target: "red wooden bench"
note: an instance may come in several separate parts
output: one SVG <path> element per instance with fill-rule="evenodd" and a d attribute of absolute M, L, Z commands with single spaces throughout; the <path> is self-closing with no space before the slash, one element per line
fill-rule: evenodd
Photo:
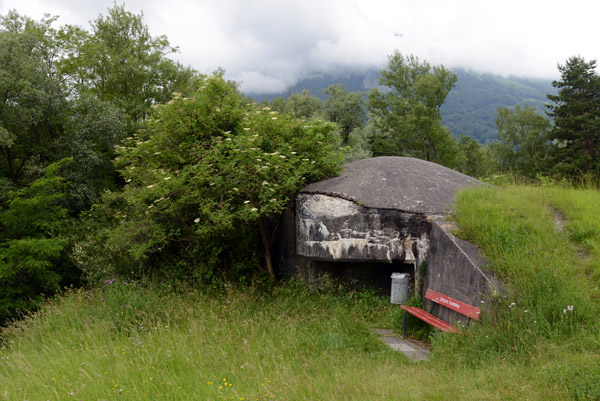
<path fill-rule="evenodd" d="M 428 289 L 425 295 L 425 298 L 433 302 L 429 312 L 419 308 L 405 305 L 399 305 L 403 310 L 403 337 L 405 334 L 405 316 L 406 312 L 411 314 L 422 320 L 443 332 L 450 332 L 454 333 L 459 331 L 456 327 L 432 315 L 433 309 L 436 304 L 441 305 L 459 313 L 471 319 L 479 320 L 480 318 L 481 310 L 480 309 L 450 297 L 432 290 Z"/>

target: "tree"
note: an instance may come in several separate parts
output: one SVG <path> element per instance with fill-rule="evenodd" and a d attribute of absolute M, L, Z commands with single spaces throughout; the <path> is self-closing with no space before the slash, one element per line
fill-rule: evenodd
<path fill-rule="evenodd" d="M 55 142 L 60 137 L 66 99 L 63 87 L 57 76 L 56 65 L 57 44 L 54 30 L 50 27 L 55 18 L 47 18 L 38 23 L 11 10 L 6 16 L 0 17 L 0 112 L 0 172 L 11 181 L 13 186 L 22 186 L 34 179 L 37 171 L 43 170 L 44 165 L 53 159 Z"/>
<path fill-rule="evenodd" d="M 239 265 L 246 267 L 262 266 L 272 277 L 275 273 L 270 253 L 279 217 L 293 196 L 306 184 L 336 173 L 342 157 L 334 153 L 335 125 L 321 121 L 305 121 L 247 103 L 233 85 L 217 76 L 206 78 L 194 96 L 187 98 L 177 96 L 168 103 L 157 108 L 139 133 L 119 149 L 118 166 L 126 182 L 125 190 L 106 194 L 103 203 L 95 210 L 95 219 L 100 222 L 99 229 L 81 243 L 82 268 L 93 275 L 107 270 L 141 274 L 156 273 L 168 266 L 174 266 L 193 274 Z M 259 260 L 256 244 L 262 244 L 264 263 Z"/>
<path fill-rule="evenodd" d="M 300 93 L 292 93 L 288 99 L 286 104 L 285 111 L 299 118 L 312 118 L 323 109 L 323 102 L 317 97 L 310 94 L 310 90 L 305 89 Z"/>
<path fill-rule="evenodd" d="M 323 90 L 324 94 L 328 95 L 328 99 L 324 103 L 324 112 L 325 118 L 329 121 L 336 123 L 340 126 L 343 146 L 348 143 L 349 135 L 354 129 L 363 127 L 366 119 L 366 108 L 361 94 L 356 92 L 348 92 L 345 88 L 343 84 L 334 84 Z"/>
<path fill-rule="evenodd" d="M 460 160 L 457 167 L 458 171 L 475 178 L 484 177 L 488 172 L 488 168 L 485 151 L 481 144 L 474 139 L 468 136 L 461 136 L 458 142 L 458 145 L 460 149 Z"/>
<path fill-rule="evenodd" d="M 374 139 L 374 153 L 380 155 L 407 155 L 435 162 L 444 158 L 441 154 L 442 149 L 456 149 L 451 143 L 453 138 L 449 132 L 441 123 L 440 109 L 450 91 L 456 83 L 456 75 L 442 66 L 431 67 L 427 62 L 421 62 L 413 55 L 405 57 L 396 50 L 389 58 L 387 70 L 380 71 L 379 83 L 386 89 L 375 88 L 370 91 L 368 105 L 374 123 L 380 132 L 379 136 Z"/>
<path fill-rule="evenodd" d="M 143 21 L 143 14 L 136 15 L 125 10 L 124 6 L 115 5 L 108 10 L 108 16 L 100 16 L 91 23 L 92 27 L 91 33 L 76 27 L 66 27 L 62 32 L 62 37 L 71 56 L 61 62 L 61 72 L 69 77 L 74 89 L 81 93 L 90 92 L 96 95 L 102 100 L 112 102 L 130 117 L 134 123 L 144 119 L 153 104 L 167 102 L 174 91 L 185 92 L 191 90 L 190 82 L 198 75 L 190 68 L 186 68 L 166 57 L 178 50 L 169 43 L 165 36 L 152 36 Z"/>
<path fill-rule="evenodd" d="M 66 195 L 66 201 L 71 215 L 76 216 L 80 213 L 87 210 L 101 198 L 101 193 L 107 189 L 116 189 L 119 181 L 113 160 L 116 155 L 114 147 L 125 139 L 126 129 L 126 117 L 114 106 L 108 102 L 102 101 L 90 94 L 85 94 L 70 102 L 67 112 L 67 116 L 63 126 L 64 139 L 57 147 L 58 152 L 61 157 L 71 157 L 74 161 L 69 168 L 62 175 L 69 183 Z"/>
<path fill-rule="evenodd" d="M 557 66 L 562 76 L 559 81 L 553 81 L 552 85 L 558 89 L 558 95 L 548 95 L 548 99 L 553 102 L 547 106 L 547 114 L 553 118 L 554 125 L 548 136 L 553 142 L 553 162 L 555 170 L 569 176 L 574 176 L 581 173 L 600 173 L 600 77 L 596 70 L 596 60 L 586 61 L 580 57 L 570 57 L 565 64 Z"/>
<path fill-rule="evenodd" d="M 533 107 L 527 105 L 523 107 L 517 105 L 513 108 L 505 107 L 497 109 L 496 116 L 496 122 L 499 142 L 492 145 L 493 149 L 502 171 L 511 171 L 529 177 L 535 177 L 537 173 L 546 171 L 550 149 L 548 138 L 548 133 L 552 127 L 549 119 L 537 113 Z"/>
<path fill-rule="evenodd" d="M 58 291 L 65 277 L 68 264 L 65 259 L 65 241 L 63 237 L 66 229 L 65 219 L 67 211 L 60 203 L 64 197 L 65 181 L 59 174 L 61 169 L 69 163 L 69 158 L 48 167 L 44 175 L 25 188 L 9 193 L 10 200 L 6 209 L 0 212 L 0 289 L 0 324 L 12 317 L 16 317 L 16 313 L 30 309 L 40 300 L 42 294 L 50 295 Z"/>

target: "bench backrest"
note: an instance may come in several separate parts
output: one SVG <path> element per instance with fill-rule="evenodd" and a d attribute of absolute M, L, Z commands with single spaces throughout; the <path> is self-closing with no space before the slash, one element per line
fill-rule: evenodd
<path fill-rule="evenodd" d="M 425 298 L 432 301 L 444 306 L 450 309 L 466 316 L 473 319 L 478 320 L 480 319 L 481 310 L 480 309 L 450 297 L 432 290 L 428 289 L 425 295 Z"/>

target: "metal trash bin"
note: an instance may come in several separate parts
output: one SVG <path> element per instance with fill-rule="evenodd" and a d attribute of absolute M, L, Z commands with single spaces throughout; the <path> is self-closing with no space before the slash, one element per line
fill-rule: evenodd
<path fill-rule="evenodd" d="M 390 302 L 393 304 L 402 304 L 409 299 L 409 287 L 410 275 L 405 273 L 392 273 L 391 278 L 391 293 Z"/>

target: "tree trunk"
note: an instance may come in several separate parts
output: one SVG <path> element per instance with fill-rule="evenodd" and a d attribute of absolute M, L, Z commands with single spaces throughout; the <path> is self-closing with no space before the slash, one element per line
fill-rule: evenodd
<path fill-rule="evenodd" d="M 268 271 L 271 277 L 275 278 L 274 268 L 272 263 L 271 252 L 272 239 L 269 234 L 265 223 L 262 217 L 258 217 L 258 222 L 259 230 L 265 251 L 265 260 Z"/>

